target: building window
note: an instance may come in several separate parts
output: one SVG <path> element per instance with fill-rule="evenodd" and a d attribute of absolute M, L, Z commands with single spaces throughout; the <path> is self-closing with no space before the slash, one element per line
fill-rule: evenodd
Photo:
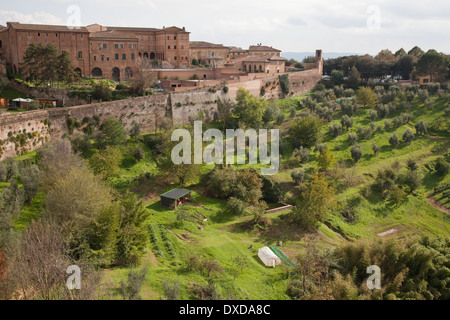
<path fill-rule="evenodd" d="M 117 52 L 115 55 L 115 60 L 119 60 L 119 55 Z"/>
<path fill-rule="evenodd" d="M 40 37 L 40 33 L 39 32 L 37 33 L 38 37 Z"/>
<path fill-rule="evenodd" d="M 107 48 L 107 44 L 105 43 L 104 42 L 102 47 L 105 49 Z"/>
<path fill-rule="evenodd" d="M 28 32 L 28 36 L 30 36 L 30 32 Z"/>
<path fill-rule="evenodd" d="M 82 59 L 82 51 L 78 51 L 78 59 Z"/>
<path fill-rule="evenodd" d="M 101 61 L 104 61 L 104 55 L 102 53 L 101 57 Z"/>
<path fill-rule="evenodd" d="M 118 49 L 119 46 L 118 43 L 115 43 L 114 46 L 114 48 Z"/>
<path fill-rule="evenodd" d="M 141 36 L 141 41 L 143 41 L 143 36 Z"/>
<path fill-rule="evenodd" d="M 170 40 L 170 36 L 167 36 L 167 40 Z"/>
<path fill-rule="evenodd" d="M 126 60 L 126 54 L 122 54 L 122 60 Z"/>
<path fill-rule="evenodd" d="M 48 37 L 48 33 L 46 33 L 47 38 Z"/>
<path fill-rule="evenodd" d="M 177 49 L 176 45 L 174 45 L 174 49 Z"/>
<path fill-rule="evenodd" d="M 81 33 L 80 38 L 83 38 L 85 36 L 82 34 Z"/>
<path fill-rule="evenodd" d="M 109 62 L 110 61 L 110 57 L 108 57 L 105 59 Z"/>
<path fill-rule="evenodd" d="M 176 36 L 174 36 L 174 40 L 176 40 Z"/>
<path fill-rule="evenodd" d="M 169 44 L 168 49 L 170 49 L 170 45 Z"/>
<path fill-rule="evenodd" d="M 55 33 L 55 37 L 58 37 L 58 35 L 59 34 Z"/>
<path fill-rule="evenodd" d="M 133 53 L 131 53 L 131 60 L 134 61 L 135 59 L 135 54 Z"/>
<path fill-rule="evenodd" d="M 93 59 L 95 62 L 96 60 L 96 56 L 94 54 Z"/>
<path fill-rule="evenodd" d="M 177 60 L 177 57 L 175 55 L 174 60 Z"/>

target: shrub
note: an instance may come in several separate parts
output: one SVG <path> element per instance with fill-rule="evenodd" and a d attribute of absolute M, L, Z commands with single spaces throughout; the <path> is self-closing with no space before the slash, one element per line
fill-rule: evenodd
<path fill-rule="evenodd" d="M 339 136 L 342 132 L 342 125 L 338 123 L 335 123 L 329 127 L 330 132 L 333 137 L 335 137 Z"/>
<path fill-rule="evenodd" d="M 293 154 L 294 156 L 299 158 L 300 163 L 304 164 L 307 163 L 307 162 L 309 158 L 309 149 L 305 148 L 302 147 L 302 146 L 299 148 L 294 150 Z"/>
<path fill-rule="evenodd" d="M 437 174 L 441 176 L 445 176 L 449 171 L 450 167 L 449 163 L 442 157 L 440 157 L 435 161 L 434 168 Z"/>
<path fill-rule="evenodd" d="M 347 130 L 351 127 L 353 126 L 353 119 L 349 117 L 346 115 L 344 115 L 341 119 L 341 123 L 342 127 L 347 129 Z"/>
<path fill-rule="evenodd" d="M 372 121 L 376 120 L 376 119 L 378 116 L 378 114 L 376 110 L 371 109 L 369 112 L 369 116 Z"/>
<path fill-rule="evenodd" d="M 374 153 L 375 156 L 379 154 L 377 153 L 379 153 L 381 149 L 380 146 L 376 145 L 377 144 L 372 144 L 372 149 Z"/>
<path fill-rule="evenodd" d="M 389 142 L 392 148 L 397 148 L 399 144 L 399 141 L 397 135 L 395 133 L 389 138 Z"/>
<path fill-rule="evenodd" d="M 427 123 L 425 121 L 421 120 L 415 124 L 416 133 L 419 135 L 426 135 L 427 133 Z"/>
<path fill-rule="evenodd" d="M 405 143 L 409 145 L 412 141 L 414 138 L 414 133 L 408 129 L 407 128 L 402 137 L 402 138 Z"/>
<path fill-rule="evenodd" d="M 304 183 L 305 179 L 305 174 L 304 170 L 300 169 L 301 170 L 295 169 L 291 171 L 291 177 L 294 181 L 294 183 L 298 185 L 302 183 Z"/>
<path fill-rule="evenodd" d="M 349 133 L 348 135 L 348 139 L 347 139 L 350 145 L 352 145 L 356 143 L 357 142 L 357 138 L 356 134 L 352 133 Z"/>
<path fill-rule="evenodd" d="M 229 198 L 226 204 L 226 208 L 222 211 L 227 215 L 232 216 L 240 216 L 245 214 L 247 206 L 245 202 L 237 198 L 233 197 Z"/>
<path fill-rule="evenodd" d="M 355 145 L 350 149 L 351 155 L 351 156 L 354 162 L 359 162 L 362 156 L 362 150 L 360 145 Z"/>

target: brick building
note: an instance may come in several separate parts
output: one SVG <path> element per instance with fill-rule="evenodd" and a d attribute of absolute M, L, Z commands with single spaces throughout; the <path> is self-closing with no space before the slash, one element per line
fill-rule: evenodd
<path fill-rule="evenodd" d="M 14 73 L 18 73 L 25 51 L 31 43 L 54 44 L 59 50 L 68 52 L 72 59 L 72 63 L 76 71 L 83 77 L 100 77 L 117 80 L 124 80 L 129 76 L 138 71 L 140 63 L 156 59 L 165 67 L 176 68 L 186 68 L 190 66 L 189 49 L 189 33 L 184 28 L 172 27 L 159 29 L 153 28 L 110 27 L 97 24 L 76 28 L 64 26 L 50 25 L 22 24 L 18 22 L 8 22 L 6 28 L 0 28 L 0 54 L 6 61 L 7 67 Z"/>
<path fill-rule="evenodd" d="M 223 44 L 217 44 L 201 41 L 192 41 L 189 43 L 191 62 L 194 58 L 198 60 L 200 64 L 208 64 L 213 68 L 217 67 L 221 67 L 227 62 L 227 58 L 230 48 L 222 45 Z"/>

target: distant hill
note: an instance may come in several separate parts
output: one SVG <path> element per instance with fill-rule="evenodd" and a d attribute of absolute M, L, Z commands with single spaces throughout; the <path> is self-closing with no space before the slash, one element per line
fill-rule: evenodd
<path fill-rule="evenodd" d="M 285 58 L 290 59 L 294 59 L 301 62 L 305 57 L 311 56 L 315 56 L 315 52 L 283 52 L 282 55 Z M 326 59 L 335 58 L 344 56 L 359 55 L 363 55 L 359 53 L 348 53 L 328 52 L 324 52 L 323 54 L 323 58 Z"/>

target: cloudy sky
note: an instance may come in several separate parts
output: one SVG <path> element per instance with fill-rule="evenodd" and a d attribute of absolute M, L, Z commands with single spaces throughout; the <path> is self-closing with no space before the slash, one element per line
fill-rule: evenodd
<path fill-rule="evenodd" d="M 24 23 L 63 24 L 76 24 L 87 25 L 95 23 L 106 25 L 158 27 L 175 25 L 181 27 L 185 26 L 191 33 L 191 39 L 247 47 L 251 44 L 261 43 L 273 46 L 283 51 L 300 52 L 322 49 L 326 52 L 350 52 L 375 54 L 382 49 L 388 48 L 394 52 L 402 47 L 408 50 L 417 45 L 424 50 L 433 48 L 450 54 L 450 1 L 446 0 L 299 0 L 208 0 L 77 0 L 52 0 L 46 1 L 24 0 L 0 0 L 0 24 L 6 25 L 6 21 L 18 21 Z"/>

